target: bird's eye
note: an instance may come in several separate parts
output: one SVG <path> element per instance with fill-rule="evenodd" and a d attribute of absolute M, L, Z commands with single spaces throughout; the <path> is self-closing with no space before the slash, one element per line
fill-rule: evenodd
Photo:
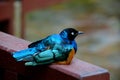
<path fill-rule="evenodd" d="M 74 35 L 74 32 L 71 32 L 71 35 Z"/>

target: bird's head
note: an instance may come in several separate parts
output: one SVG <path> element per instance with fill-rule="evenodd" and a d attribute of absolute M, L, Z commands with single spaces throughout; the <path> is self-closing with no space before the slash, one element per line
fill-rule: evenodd
<path fill-rule="evenodd" d="M 65 29 L 60 32 L 60 36 L 65 39 L 67 39 L 71 41 L 73 41 L 77 35 L 82 34 L 84 33 L 82 31 L 78 31 L 72 28 L 67 28 Z"/>

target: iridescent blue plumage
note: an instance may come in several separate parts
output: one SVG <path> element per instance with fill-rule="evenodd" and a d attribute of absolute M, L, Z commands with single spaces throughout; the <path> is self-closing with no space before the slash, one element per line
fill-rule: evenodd
<path fill-rule="evenodd" d="M 70 53 L 74 48 L 75 52 L 77 51 L 77 45 L 74 39 L 75 39 L 75 38 L 78 34 L 82 34 L 82 32 L 78 32 L 78 31 L 72 28 L 67 28 L 60 32 L 60 34 L 53 34 L 41 40 L 34 42 L 29 45 L 27 49 L 16 52 L 13 53 L 13 57 L 18 61 L 20 61 L 24 60 L 29 61 L 25 63 L 25 65 L 30 66 L 40 65 L 53 63 L 55 62 L 68 60 L 67 59 Z"/>

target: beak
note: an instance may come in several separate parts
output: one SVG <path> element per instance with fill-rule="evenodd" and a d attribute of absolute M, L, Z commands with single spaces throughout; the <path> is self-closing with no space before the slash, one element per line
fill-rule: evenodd
<path fill-rule="evenodd" d="M 84 32 L 80 31 L 78 31 L 78 34 L 84 34 Z"/>

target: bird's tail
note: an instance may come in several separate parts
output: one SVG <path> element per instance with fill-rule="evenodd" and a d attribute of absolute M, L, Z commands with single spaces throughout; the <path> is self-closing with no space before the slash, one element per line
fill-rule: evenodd
<path fill-rule="evenodd" d="M 18 61 L 21 61 L 29 58 L 33 56 L 34 54 L 35 52 L 36 54 L 36 49 L 34 48 L 29 48 L 27 49 L 15 52 L 12 53 L 14 58 Z"/>

